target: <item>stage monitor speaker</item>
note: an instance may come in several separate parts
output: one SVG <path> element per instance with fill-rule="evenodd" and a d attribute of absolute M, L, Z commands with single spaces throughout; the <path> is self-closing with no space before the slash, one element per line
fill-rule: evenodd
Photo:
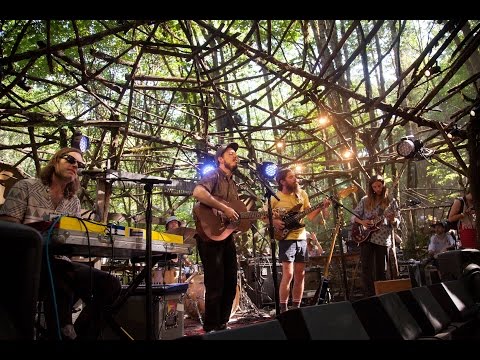
<path fill-rule="evenodd" d="M 34 325 L 40 282 L 40 277 L 42 266 L 42 235 L 36 230 L 30 226 L 8 222 L 0 220 L 0 232 L 4 240 L 2 244 L 2 251 L 3 255 L 0 264 L 1 273 L 5 275 L 2 278 L 2 287 L 5 291 L 0 298 L 0 340 L 34 340 Z"/>
<path fill-rule="evenodd" d="M 392 292 L 366 298 L 353 302 L 352 305 L 357 315 L 371 339 L 394 340 L 414 340 L 421 336 L 422 332 L 420 327 L 401 300 L 399 296 L 395 292 Z"/>
<path fill-rule="evenodd" d="M 470 264 L 475 264 L 480 265 L 480 250 L 474 249 L 464 249 L 460 250 L 453 250 L 444 252 L 437 255 L 438 269 L 441 275 L 441 281 L 447 281 L 459 279 L 463 276 L 463 272 L 466 267 Z"/>
<path fill-rule="evenodd" d="M 286 335 L 288 340 L 368 340 L 369 337 L 356 314 L 350 302 L 344 301 L 334 303 L 311 306 L 294 309 L 289 310 L 278 315 L 277 318 L 280 322 Z"/>
<path fill-rule="evenodd" d="M 432 294 L 452 320 L 461 322 L 470 319 L 476 315 L 478 311 L 478 304 L 476 304 L 471 294 L 469 293 L 467 285 L 468 279 L 460 279 L 429 285 L 428 288 Z"/>
<path fill-rule="evenodd" d="M 421 328 L 423 335 L 434 336 L 447 329 L 451 322 L 451 319 L 438 302 L 427 287 L 417 287 L 411 289 L 398 292 L 397 294 Z"/>

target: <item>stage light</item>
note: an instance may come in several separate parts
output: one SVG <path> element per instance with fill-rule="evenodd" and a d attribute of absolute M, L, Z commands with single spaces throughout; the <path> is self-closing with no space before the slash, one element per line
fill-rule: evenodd
<path fill-rule="evenodd" d="M 82 134 L 79 130 L 76 130 L 73 135 L 71 141 L 71 146 L 72 148 L 76 148 L 83 152 L 87 151 L 90 147 L 90 140 L 87 136 L 83 135 Z"/>
<path fill-rule="evenodd" d="M 414 160 L 420 160 L 424 159 L 427 160 L 434 154 L 434 150 L 424 147 L 422 140 L 414 139 L 413 135 L 408 135 L 410 136 L 403 137 L 397 145 L 397 151 L 399 155 L 408 158 L 414 158 Z"/>
<path fill-rule="evenodd" d="M 465 130 L 459 129 L 457 125 L 455 124 L 452 128 L 452 129 L 448 131 L 447 136 L 449 139 L 458 138 L 466 138 L 467 136 L 467 134 Z"/>
<path fill-rule="evenodd" d="M 277 164 L 276 164 L 272 162 L 262 162 L 259 166 L 259 171 L 261 175 L 265 178 L 269 180 L 273 180 L 276 174 L 278 168 Z"/>
<path fill-rule="evenodd" d="M 217 168 L 213 155 L 207 155 L 203 160 L 203 161 L 200 166 L 198 171 L 200 175 L 201 178 Z"/>
<path fill-rule="evenodd" d="M 440 66 L 438 65 L 434 65 L 425 71 L 425 76 L 428 77 L 432 75 L 440 72 L 441 70 Z"/>
<path fill-rule="evenodd" d="M 401 156 L 405 157 L 406 158 L 410 158 L 414 156 L 417 151 L 421 148 L 423 144 L 420 140 L 416 140 L 412 135 L 408 135 L 410 136 L 403 137 L 397 145 L 397 153 Z"/>
<path fill-rule="evenodd" d="M 476 105 L 478 106 L 475 106 L 471 109 L 470 114 L 471 117 L 474 117 L 480 114 L 480 105 Z"/>

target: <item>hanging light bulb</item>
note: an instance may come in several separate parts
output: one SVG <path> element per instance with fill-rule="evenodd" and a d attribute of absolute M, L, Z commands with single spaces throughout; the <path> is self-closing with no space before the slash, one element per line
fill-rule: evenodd
<path fill-rule="evenodd" d="M 279 139 L 275 141 L 275 145 L 277 153 L 281 153 L 285 150 L 286 144 L 285 140 L 281 139 Z"/>

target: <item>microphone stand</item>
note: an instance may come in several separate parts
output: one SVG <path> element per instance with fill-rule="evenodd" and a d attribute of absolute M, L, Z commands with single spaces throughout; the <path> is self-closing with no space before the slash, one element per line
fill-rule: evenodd
<path fill-rule="evenodd" d="M 280 200 L 273 189 L 263 177 L 259 175 L 258 171 L 249 164 L 248 166 L 252 172 L 256 175 L 259 180 L 263 185 L 266 191 L 265 196 L 264 196 L 267 200 L 268 226 L 269 233 L 270 239 L 271 250 L 272 272 L 273 283 L 274 287 L 274 291 L 276 315 L 280 314 L 279 294 L 278 279 L 278 275 L 276 263 L 276 241 L 274 237 L 273 214 L 271 203 L 271 196 L 275 197 L 279 202 Z"/>
<path fill-rule="evenodd" d="M 145 299 L 146 306 L 146 340 L 154 340 L 155 338 L 153 327 L 152 278 L 152 206 L 152 195 L 153 185 L 162 183 L 165 184 L 171 184 L 172 180 L 164 180 L 156 179 L 142 178 L 137 181 L 143 183 L 146 196 L 146 202 L 147 204 L 145 213 L 146 219 L 146 276 L 145 280 L 146 300 Z"/>
<path fill-rule="evenodd" d="M 361 218 L 361 217 L 353 212 L 353 211 L 346 207 L 337 200 L 335 196 L 328 195 L 320 189 L 317 189 L 328 198 L 333 204 L 335 215 L 335 221 L 340 221 L 340 217 L 339 215 L 341 208 L 344 209 L 356 217 Z M 339 241 L 340 251 L 340 255 L 342 266 L 342 278 L 345 290 L 345 300 L 349 300 L 350 295 L 349 294 L 348 284 L 346 272 L 346 268 L 344 256 L 343 245 L 343 240 L 341 236 Z"/>
<path fill-rule="evenodd" d="M 146 196 L 146 208 L 145 212 L 146 222 L 146 243 L 145 247 L 146 253 L 145 264 L 145 271 L 141 272 L 145 274 L 145 290 L 146 294 L 145 305 L 146 333 L 146 340 L 154 340 L 155 337 L 153 329 L 153 313 L 152 290 L 152 210 L 152 192 L 154 184 L 171 184 L 172 180 L 149 178 L 147 177 L 138 179 L 124 178 L 120 178 L 112 179 L 115 181 L 129 181 L 143 183 Z M 140 279 L 138 283 L 142 280 Z"/>

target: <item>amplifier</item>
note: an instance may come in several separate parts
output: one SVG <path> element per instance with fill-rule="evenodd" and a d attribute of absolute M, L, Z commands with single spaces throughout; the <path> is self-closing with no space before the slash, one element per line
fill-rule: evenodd
<path fill-rule="evenodd" d="M 244 270 L 247 283 L 247 294 L 257 307 L 262 308 L 262 307 L 274 305 L 275 295 L 275 291 L 273 279 L 271 263 L 264 262 L 266 263 L 258 263 L 255 268 L 255 264 L 249 264 Z M 305 269 L 305 276 L 303 298 L 310 298 L 314 296 L 315 292 L 321 283 L 321 271 L 320 267 L 313 267 Z M 282 277 L 282 266 L 277 263 L 277 278 L 279 284 Z"/>
<path fill-rule="evenodd" d="M 184 299 L 185 293 L 188 287 L 186 283 L 159 286 L 152 289 L 153 297 L 153 327 L 155 336 L 154 340 L 169 340 L 179 338 L 184 335 Z M 146 330 L 145 287 L 139 286 L 134 293 L 139 295 L 129 296 L 126 302 L 114 316 L 114 320 L 135 340 L 146 340 Z M 108 340 L 118 340 L 120 339 L 111 328 L 107 326 L 103 332 L 103 339 Z"/>
<path fill-rule="evenodd" d="M 249 264 L 244 268 L 244 272 L 247 283 L 247 294 L 254 304 L 260 308 L 269 305 L 273 305 L 275 300 L 273 279 L 272 274 L 272 268 L 271 263 L 265 263 Z M 280 283 L 282 272 L 282 266 L 277 263 L 277 277 L 278 283 Z"/>

